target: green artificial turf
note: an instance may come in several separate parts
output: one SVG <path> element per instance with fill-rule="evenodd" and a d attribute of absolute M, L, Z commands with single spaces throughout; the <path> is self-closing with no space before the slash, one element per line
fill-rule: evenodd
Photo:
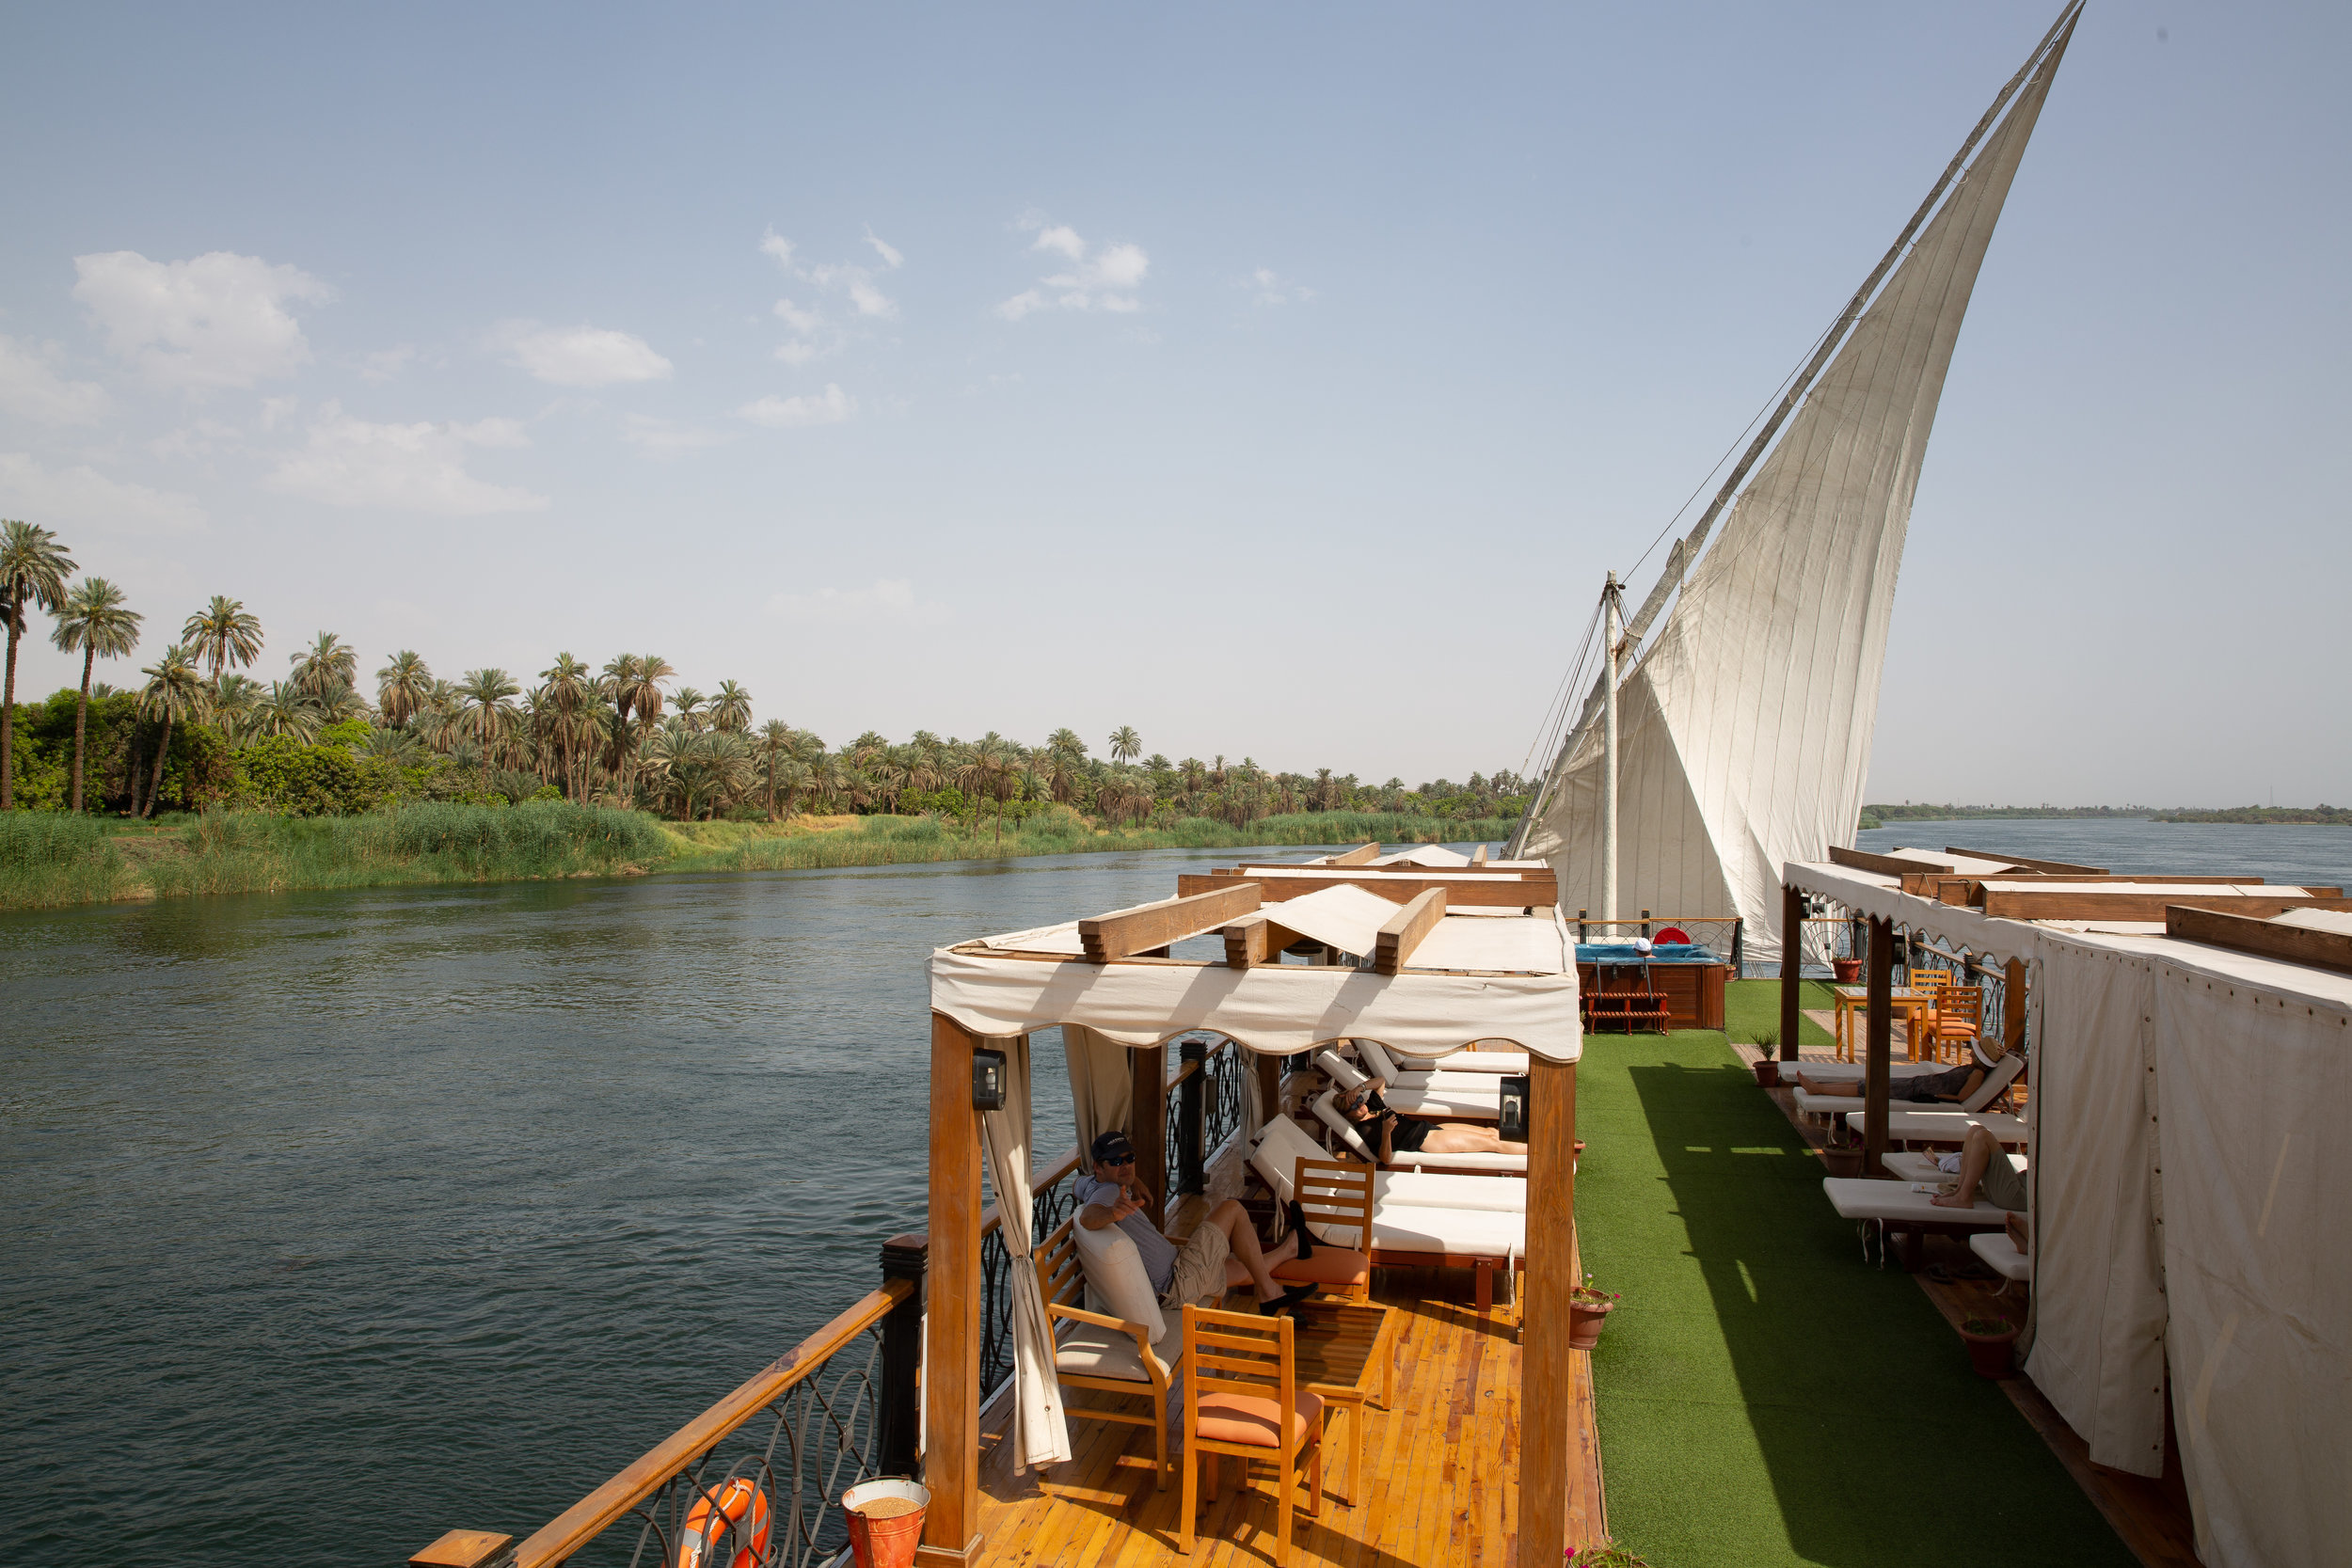
<path fill-rule="evenodd" d="M 1905 1273 L 1864 1262 L 1853 1227 L 1826 1204 L 1819 1164 L 1716 1032 L 1591 1037 L 1578 1075 L 1578 1133 L 1589 1142 L 1576 1186 L 1582 1263 L 1599 1288 L 1625 1293 L 1594 1354 L 1598 1425 L 1611 1534 L 1659 1568 L 1822 1564 L 1847 1568 L 2134 1567 L 2134 1558 L 1995 1384 L 1975 1376 L 1960 1338 Z"/>
<path fill-rule="evenodd" d="M 1728 981 L 1725 986 L 1724 1011 L 1725 1034 L 1732 1040 L 1755 1044 L 1760 1030 L 1777 1034 L 1780 1026 L 1780 981 L 1776 979 Z M 1800 1045 L 1828 1049 L 1836 1043 L 1831 1033 L 1801 1014 L 1804 1009 L 1829 1011 L 1835 1005 L 1828 985 L 1818 981 L 1801 981 Z"/>

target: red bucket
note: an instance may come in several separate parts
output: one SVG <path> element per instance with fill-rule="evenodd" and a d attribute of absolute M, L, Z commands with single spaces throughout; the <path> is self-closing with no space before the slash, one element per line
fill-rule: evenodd
<path fill-rule="evenodd" d="M 851 1548 L 858 1568 L 912 1568 L 921 1538 L 929 1497 L 926 1487 L 905 1480 L 877 1480 L 847 1490 L 842 1501 Z"/>

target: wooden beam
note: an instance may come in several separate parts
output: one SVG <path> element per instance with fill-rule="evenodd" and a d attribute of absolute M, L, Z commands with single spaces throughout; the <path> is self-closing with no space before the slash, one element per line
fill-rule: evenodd
<path fill-rule="evenodd" d="M 1474 846 L 1470 857 L 1470 861 L 1473 865 L 1484 865 L 1489 861 L 1487 847 L 1484 842 Z"/>
<path fill-rule="evenodd" d="M 1518 1560 L 1521 1568 L 1558 1568 L 1572 1541 L 1570 1466 L 1574 1459 L 1572 1422 L 1576 1354 L 1569 1349 L 1571 1291 L 1578 1283 L 1575 1245 L 1574 1149 L 1577 1085 L 1575 1066 L 1534 1057 L 1530 1061 L 1530 1140 L 1528 1145 L 1525 1304 L 1521 1316 L 1520 1437 Z"/>
<path fill-rule="evenodd" d="M 1873 917 L 1869 922 L 1867 961 L 1867 1053 L 1865 1092 L 1865 1143 L 1862 1170 L 1867 1177 L 1883 1177 L 1883 1158 L 1887 1143 L 1890 1091 L 1891 1003 L 1894 936 L 1892 921 Z"/>
<path fill-rule="evenodd" d="M 1557 879 L 1549 870 L 1521 877 L 1491 876 L 1457 879 L 1380 876 L 1374 868 L 1349 868 L 1329 877 L 1266 877 L 1260 882 L 1235 873 L 1182 874 L 1178 876 L 1179 894 L 1186 896 L 1243 885 L 1257 888 L 1264 904 L 1275 904 L 1337 885 L 1359 885 L 1402 905 L 1432 888 L 1444 890 L 1451 907 L 1519 908 L 1546 909 L 1557 903 Z"/>
<path fill-rule="evenodd" d="M 2052 873 L 2097 875 L 2105 874 L 2106 868 L 1976 850 L 1946 846 L 1945 853 L 1990 861 L 2003 862 L 2017 866 Z"/>
<path fill-rule="evenodd" d="M 2175 905 L 2166 909 L 2167 935 L 2303 965 L 2352 974 L 2352 935 L 2286 925 L 2219 911 Z"/>
<path fill-rule="evenodd" d="M 452 1530 L 408 1560 L 409 1568 L 498 1568 L 514 1560 L 513 1536 L 495 1532 L 459 1529 Z"/>
<path fill-rule="evenodd" d="M 1285 948 L 1302 939 L 1297 932 L 1274 923 L 1263 911 L 1260 911 L 1244 916 L 1222 927 L 1227 967 L 1241 969 L 1279 963 Z"/>
<path fill-rule="evenodd" d="M 1086 958 L 1095 963 L 1147 953 L 1219 927 L 1259 907 L 1260 897 L 1256 882 L 1237 880 L 1226 886 L 1171 899 L 1123 910 L 1079 921 L 1079 932 Z"/>
<path fill-rule="evenodd" d="M 1805 904 L 1804 892 L 1793 886 L 1783 887 L 1783 942 L 1778 1060 L 1793 1063 L 1799 1059 L 1798 1044 L 1801 1029 L 1802 939 Z"/>
<path fill-rule="evenodd" d="M 1829 847 L 1829 858 L 1835 864 L 1899 877 L 1935 871 L 1950 874 L 1957 870 L 1956 866 L 1909 858 L 1895 857 L 1835 846 Z"/>
<path fill-rule="evenodd" d="M 2050 892 L 1986 887 L 1981 907 L 1988 916 L 2029 920 L 2075 920 L 2166 923 L 2169 907 L 2182 907 L 2223 911 L 2262 919 L 2295 909 L 2352 910 L 2352 901 L 2344 900 L 2341 888 L 2312 888 L 2296 892 L 2278 890 L 2253 895 L 2108 892 Z"/>
<path fill-rule="evenodd" d="M 1375 973 L 1394 976 L 1410 958 L 1416 949 L 1445 915 L 1447 894 L 1443 888 L 1434 888 L 1420 894 L 1383 924 L 1376 936 L 1374 961 Z"/>
<path fill-rule="evenodd" d="M 976 1039 L 952 1019 L 933 1012 L 930 1105 L 929 1241 L 924 1482 L 931 1495 L 923 1535 L 927 1562 L 976 1562 L 983 1544 L 979 1525 L 979 1450 L 981 1263 L 981 1147 L 978 1114 L 972 1105 L 972 1062 Z"/>
<path fill-rule="evenodd" d="M 1377 857 L 1382 849 L 1382 844 L 1376 840 L 1330 857 L 1325 863 L 1336 865 L 1356 865 L 1364 863 Z"/>
<path fill-rule="evenodd" d="M 1127 1130 L 1136 1153 L 1137 1178 L 1152 1196 L 1149 1214 L 1154 1227 L 1164 1227 L 1166 1221 L 1167 1180 L 1167 1048 L 1164 1043 L 1155 1047 L 1129 1050 L 1132 1103 Z"/>
<path fill-rule="evenodd" d="M 2010 958 L 2005 966 L 2003 996 L 2003 1039 L 2009 1051 L 2019 1052 L 2024 1049 L 2026 1025 L 2027 971 L 2023 959 Z"/>

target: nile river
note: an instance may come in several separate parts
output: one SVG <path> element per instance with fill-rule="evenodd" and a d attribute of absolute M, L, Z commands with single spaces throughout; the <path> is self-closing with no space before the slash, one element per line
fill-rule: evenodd
<path fill-rule="evenodd" d="M 452 1526 L 528 1532 L 871 1286 L 881 1240 L 921 1223 L 927 1041 L 924 955 L 945 942 L 1166 896 L 1178 868 L 1236 858 L 1221 849 L 865 870 L 211 898 L 0 917 L 0 1563 L 396 1563 Z M 2280 880 L 2352 881 L 2352 830 L 2022 822 L 1901 825 L 1864 836 L 1867 847 L 1960 844 L 2135 869 L 2249 870 Z M 1068 1101 L 1052 1051 L 1039 1055 L 1040 1147 L 1067 1143 Z"/>

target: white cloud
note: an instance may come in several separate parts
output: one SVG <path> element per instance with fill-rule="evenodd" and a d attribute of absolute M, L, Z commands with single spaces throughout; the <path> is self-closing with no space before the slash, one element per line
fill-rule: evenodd
<path fill-rule="evenodd" d="M 771 256 L 782 266 L 791 267 L 795 245 L 789 240 L 775 233 L 771 228 L 764 232 L 759 247 L 762 253 Z"/>
<path fill-rule="evenodd" d="M 56 344 L 31 345 L 0 335 L 0 407 L 46 424 L 68 425 L 95 423 L 111 410 L 111 401 L 103 388 L 93 383 L 68 381 L 56 369 L 62 356 Z"/>
<path fill-rule="evenodd" d="M 188 426 L 174 430 L 148 443 L 148 450 L 156 456 L 164 459 L 205 457 L 218 451 L 240 451 L 245 447 L 245 433 L 231 424 L 200 418 Z"/>
<path fill-rule="evenodd" d="M 822 325 L 822 318 L 814 312 L 798 307 L 789 297 L 778 299 L 772 312 L 795 332 L 806 336 L 815 334 Z"/>
<path fill-rule="evenodd" d="M 995 313 L 1005 320 L 1017 322 L 1035 312 L 1051 308 L 1082 311 L 1132 312 L 1141 309 L 1136 293 L 1149 269 L 1149 257 L 1141 246 L 1128 242 L 1091 247 L 1074 230 L 1032 216 L 1022 220 L 1019 227 L 1038 230 L 1030 249 L 1058 255 L 1073 265 L 1069 270 L 1041 277 L 1038 284 L 997 304 Z"/>
<path fill-rule="evenodd" d="M 258 258 L 219 251 L 171 263 L 152 261 L 134 251 L 80 255 L 73 296 L 87 309 L 109 340 L 109 350 L 161 385 L 192 388 L 248 388 L 262 380 L 290 376 L 311 356 L 298 322 L 285 308 L 289 302 L 324 302 L 334 297 L 331 287 L 291 265 L 274 265 Z"/>
<path fill-rule="evenodd" d="M 1317 296 L 1314 289 L 1287 282 L 1269 268 L 1259 267 L 1236 286 L 1252 290 L 1255 303 L 1264 306 L 1277 306 L 1291 302 L 1310 303 Z"/>
<path fill-rule="evenodd" d="M 634 414 L 624 420 L 623 438 L 649 458 L 666 461 L 730 442 L 736 438 L 736 432 L 706 430 Z"/>
<path fill-rule="evenodd" d="M 365 355 L 360 361 L 360 373 L 363 379 L 374 383 L 386 382 L 402 372 L 415 356 L 417 351 L 410 345 L 405 344 Z"/>
<path fill-rule="evenodd" d="M 866 230 L 865 237 L 868 245 L 876 250 L 888 269 L 895 270 L 903 264 L 903 255 L 898 249 L 876 236 L 869 226 Z"/>
<path fill-rule="evenodd" d="M 766 609 L 771 613 L 797 620 L 840 623 L 930 620 L 937 618 L 937 607 L 919 601 L 910 579 L 882 578 L 866 587 L 848 590 L 826 587 L 813 594 L 777 594 L 769 598 Z"/>
<path fill-rule="evenodd" d="M 544 383 L 565 387 L 587 388 L 665 379 L 673 374 L 672 363 L 634 334 L 585 325 L 560 328 L 539 328 L 534 322 L 505 323 L 493 336 L 493 341 L 510 353 L 512 362 Z"/>
<path fill-rule="evenodd" d="M 334 506 L 376 508 L 448 515 L 473 515 L 545 509 L 548 499 L 519 488 L 491 484 L 465 472 L 464 457 L 467 447 L 527 445 L 518 421 L 493 419 L 464 425 L 373 423 L 346 415 L 338 403 L 329 401 L 311 423 L 306 448 L 288 456 L 262 483 L 271 489 Z"/>
<path fill-rule="evenodd" d="M 85 466 L 47 471 L 24 452 L 0 452 L 0 515 L 20 517 L 52 529 L 142 535 L 187 533 L 205 528 L 206 511 L 191 498 L 108 478 Z"/>
<path fill-rule="evenodd" d="M 838 386 L 829 383 L 822 393 L 786 398 L 771 394 L 739 408 L 738 416 L 751 422 L 771 428 L 793 428 L 841 422 L 851 417 L 858 407 L 856 399 L 844 393 Z"/>
<path fill-rule="evenodd" d="M 845 297 L 850 318 L 896 319 L 898 304 L 876 284 L 871 269 L 854 262 L 798 265 L 794 243 L 770 230 L 764 233 L 759 249 L 778 262 L 792 277 L 811 285 L 820 296 L 829 293 Z M 850 328 L 828 315 L 821 298 L 807 307 L 789 297 L 778 299 L 772 311 L 795 335 L 775 350 L 776 358 L 796 365 L 840 349 L 850 340 Z M 903 264 L 903 254 L 866 230 L 866 238 L 891 270 Z"/>

